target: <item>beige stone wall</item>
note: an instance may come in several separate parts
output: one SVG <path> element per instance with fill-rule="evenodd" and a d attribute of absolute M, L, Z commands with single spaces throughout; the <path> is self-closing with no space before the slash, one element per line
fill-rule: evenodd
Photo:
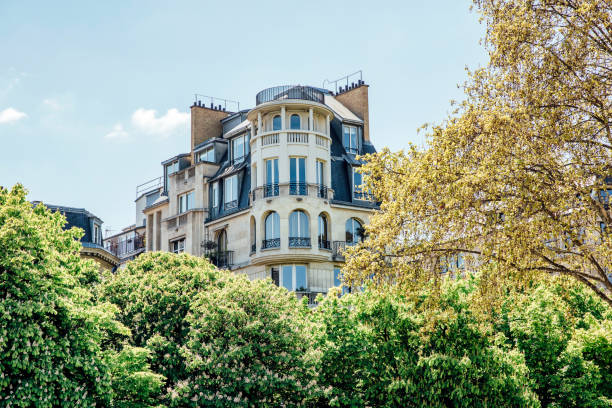
<path fill-rule="evenodd" d="M 369 116 L 368 85 L 362 85 L 352 89 L 343 93 L 334 96 L 335 98 L 353 112 L 357 116 L 364 121 L 364 140 L 370 141 L 369 128 Z"/>

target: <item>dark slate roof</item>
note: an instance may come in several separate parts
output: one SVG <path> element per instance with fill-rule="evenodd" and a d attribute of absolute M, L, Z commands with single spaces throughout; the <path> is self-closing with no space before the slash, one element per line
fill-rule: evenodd
<path fill-rule="evenodd" d="M 92 242 L 92 233 L 90 221 L 92 219 L 98 222 L 98 224 L 102 225 L 102 220 L 90 212 L 83 208 L 76 208 L 43 203 L 39 201 L 35 201 L 31 203 L 35 206 L 42 204 L 53 212 L 61 212 L 66 218 L 67 222 L 63 227 L 65 230 L 74 227 L 80 228 L 84 230 L 84 236 L 79 240 L 83 243 Z"/>
<path fill-rule="evenodd" d="M 216 142 L 228 143 L 227 142 L 225 139 L 219 138 L 211 138 L 195 146 L 193 150 L 194 150 L 194 152 L 201 149 L 201 148 L 208 147 L 208 145 L 212 145 Z"/>
<path fill-rule="evenodd" d="M 371 142 L 364 141 L 362 147 L 362 154 L 371 154 L 376 153 L 376 149 L 375 148 L 371 143 Z"/>
<path fill-rule="evenodd" d="M 231 175 L 236 173 L 241 170 L 248 165 L 249 159 L 245 158 L 242 162 L 233 164 L 229 161 L 225 161 L 217 172 L 208 182 L 212 182 L 217 180 Z"/>
<path fill-rule="evenodd" d="M 162 165 L 164 165 L 181 158 L 188 157 L 192 154 L 189 153 L 183 153 L 170 158 L 161 162 Z"/>

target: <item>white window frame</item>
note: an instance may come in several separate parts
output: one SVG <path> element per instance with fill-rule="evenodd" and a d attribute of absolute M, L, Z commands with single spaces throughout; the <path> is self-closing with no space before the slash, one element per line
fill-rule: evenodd
<path fill-rule="evenodd" d="M 219 206 L 219 185 L 217 181 L 215 181 L 212 185 L 212 208 L 218 208 Z"/>
<path fill-rule="evenodd" d="M 224 205 L 238 200 L 238 174 L 233 175 L 228 177 L 224 179 Z M 228 189 L 228 183 L 232 187 Z"/>
<path fill-rule="evenodd" d="M 309 225 L 310 222 L 308 214 L 302 210 L 295 210 L 290 213 L 289 218 L 289 222 L 290 238 L 310 238 Z M 296 231 L 293 231 L 298 234 L 291 234 L 292 226 L 291 220 L 293 219 L 294 216 L 296 220 L 296 225 L 295 227 Z M 299 221 L 304 221 L 304 226 L 303 224 Z M 305 218 L 301 217 L 302 213 Z"/>
<path fill-rule="evenodd" d="M 181 214 L 186 212 L 194 208 L 194 190 L 191 190 L 191 191 L 181 194 L 178 197 L 178 213 Z"/>
<path fill-rule="evenodd" d="M 170 251 L 176 254 L 183 253 L 185 250 L 185 238 L 180 238 L 182 239 L 177 239 L 170 242 Z M 176 244 L 176 249 L 175 247 Z"/>
<path fill-rule="evenodd" d="M 349 125 L 343 125 L 342 134 L 342 141 L 343 145 L 347 151 L 349 153 L 353 152 L 358 151 L 359 139 L 358 134 L 359 136 L 358 128 L 357 126 Z M 349 130 L 348 142 L 348 146 L 344 144 L 344 139 L 345 129 Z M 352 136 L 353 135 L 352 130 L 354 130 L 354 140 Z M 352 145 L 354 141 L 355 145 Z"/>
<path fill-rule="evenodd" d="M 245 159 L 248 154 L 249 149 L 248 148 L 248 132 L 231 140 L 231 153 L 232 161 L 237 162 L 241 162 Z M 242 141 L 242 147 L 243 151 L 241 156 L 236 157 L 236 146 L 238 141 Z"/>
<path fill-rule="evenodd" d="M 316 163 L 316 180 L 317 184 L 321 186 L 325 186 L 325 161 L 321 160 L 317 160 Z"/>
<path fill-rule="evenodd" d="M 278 158 L 268 158 L 270 159 L 266 159 L 264 164 L 265 166 L 265 184 L 268 185 L 272 185 L 277 184 L 279 183 L 278 179 L 279 175 L 278 172 L 275 172 L 275 168 L 278 168 Z M 270 168 L 272 173 L 270 179 L 272 180 L 271 183 L 268 183 L 268 162 L 271 162 Z"/>
<path fill-rule="evenodd" d="M 280 265 L 279 272 L 279 286 L 284 287 L 289 290 L 294 291 L 300 288 L 296 287 L 297 280 L 296 271 L 296 267 L 304 267 L 305 271 L 305 286 L 301 288 L 305 291 L 308 291 L 309 286 L 308 285 L 308 265 L 304 264 L 284 264 Z M 290 288 L 288 287 L 289 285 L 285 286 L 284 278 L 285 272 L 285 268 L 291 267 L 291 281 Z"/>
<path fill-rule="evenodd" d="M 295 166 L 295 175 L 296 179 L 294 180 L 290 180 L 290 182 L 299 183 L 306 183 L 307 173 L 307 168 L 306 157 L 302 156 L 291 156 L 289 159 L 290 171 L 290 175 L 291 173 L 291 166 L 292 160 L 294 160 Z M 304 169 L 304 180 L 300 179 L 300 163 L 303 163 Z"/>

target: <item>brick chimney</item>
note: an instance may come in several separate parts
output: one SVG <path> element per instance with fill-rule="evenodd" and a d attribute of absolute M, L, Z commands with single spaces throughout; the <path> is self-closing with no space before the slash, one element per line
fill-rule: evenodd
<path fill-rule="evenodd" d="M 191 151 L 193 152 L 194 147 L 203 142 L 211 138 L 217 137 L 222 134 L 222 127 L 221 120 L 230 114 L 220 109 L 213 109 L 195 104 L 191 108 Z"/>
<path fill-rule="evenodd" d="M 370 142 L 369 129 L 369 113 L 368 90 L 369 86 L 365 84 L 362 84 L 334 96 L 339 101 L 355 114 L 358 117 L 364 121 L 364 140 Z"/>

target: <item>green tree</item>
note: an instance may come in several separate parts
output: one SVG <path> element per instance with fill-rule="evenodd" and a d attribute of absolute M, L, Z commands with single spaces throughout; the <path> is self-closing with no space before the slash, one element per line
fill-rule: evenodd
<path fill-rule="evenodd" d="M 366 158 L 371 162 L 364 167 L 367 186 L 382 203 L 381 210 L 366 227 L 369 239 L 362 245 L 349 249 L 350 257 L 345 273 L 348 279 L 358 284 L 375 274 L 375 282 L 401 282 L 418 286 L 436 276 L 447 261 L 459 253 L 481 264 L 495 261 L 504 277 L 516 282 L 526 282 L 538 275 L 556 273 L 573 277 L 612 305 L 612 282 L 607 275 L 612 269 L 612 192 L 610 168 L 612 160 L 612 4 L 609 0 L 474 0 L 486 27 L 485 45 L 490 56 L 489 65 L 473 72 L 465 86 L 465 98 L 444 124 L 431 128 L 425 149 L 411 147 L 408 151 L 395 154 L 387 151 Z"/>
<path fill-rule="evenodd" d="M 34 208 L 26 199 L 26 192 L 20 184 L 9 190 L 0 187 L 0 393 L 2 406 L 27 407 L 88 407 L 112 404 L 113 377 L 101 346 L 110 333 L 128 335 L 128 330 L 113 318 L 117 308 L 105 303 L 94 304 L 90 292 L 80 284 L 96 273 L 97 269 L 91 261 L 82 261 L 79 256 L 80 246 L 78 239 L 83 233 L 76 229 L 62 230 L 66 220 L 60 213 L 52 213 L 41 204 Z"/>
<path fill-rule="evenodd" d="M 278 287 L 268 280 L 249 281 L 245 275 L 233 275 L 223 272 L 223 276 L 215 286 L 198 294 L 187 319 L 190 325 L 189 340 L 183 349 L 190 377 L 177 387 L 174 406 L 255 407 L 293 407 L 308 405 L 317 394 L 312 361 L 311 329 L 305 314 L 306 305 L 299 305 L 294 294 Z"/>
<path fill-rule="evenodd" d="M 318 371 L 318 383 L 323 388 L 327 406 L 349 407 L 366 406 L 409 407 L 434 406 L 479 407 L 494 406 L 507 407 L 540 406 L 531 389 L 522 353 L 490 340 L 490 325 L 483 327 L 470 310 L 469 302 L 473 281 L 446 282 L 435 307 L 422 307 L 429 294 L 424 292 L 419 301 L 391 292 L 385 293 L 369 290 L 357 295 L 346 295 L 340 299 L 330 296 L 313 312 L 315 321 L 325 329 L 316 331 L 316 342 L 320 356 Z"/>
<path fill-rule="evenodd" d="M 154 252 L 143 254 L 115 273 L 107 275 L 99 287 L 98 293 L 101 300 L 112 303 L 119 308 L 118 319 L 131 330 L 130 344 L 135 347 L 151 350 L 151 366 L 154 372 L 163 375 L 166 379 L 163 402 L 169 404 L 169 395 L 179 382 L 188 379 L 185 362 L 179 351 L 186 342 L 190 327 L 186 317 L 197 294 L 210 288 L 219 277 L 219 273 L 207 260 L 185 254 L 177 255 L 169 253 Z"/>

